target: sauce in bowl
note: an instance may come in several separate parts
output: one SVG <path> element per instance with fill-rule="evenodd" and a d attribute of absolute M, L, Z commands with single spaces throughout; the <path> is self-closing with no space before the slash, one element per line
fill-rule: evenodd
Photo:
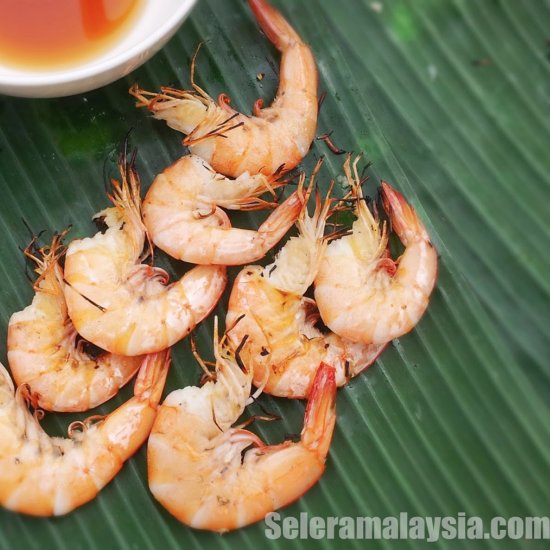
<path fill-rule="evenodd" d="M 139 15 L 145 0 L 0 0 L 0 65 L 22 69 L 41 70 L 62 69 L 83 64 L 108 51 L 110 47 L 126 34 Z"/>

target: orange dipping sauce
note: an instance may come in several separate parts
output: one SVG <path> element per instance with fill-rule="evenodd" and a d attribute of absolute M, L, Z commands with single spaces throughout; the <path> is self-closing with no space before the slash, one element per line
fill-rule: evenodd
<path fill-rule="evenodd" d="M 0 0 L 0 65 L 22 69 L 43 70 L 73 67 L 89 61 L 105 52 L 114 44 L 125 35 L 139 14 L 144 0 Z"/>

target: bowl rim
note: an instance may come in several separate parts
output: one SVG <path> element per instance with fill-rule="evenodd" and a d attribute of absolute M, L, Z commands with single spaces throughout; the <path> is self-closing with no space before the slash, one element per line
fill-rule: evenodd
<path fill-rule="evenodd" d="M 107 57 L 84 67 L 77 67 L 53 71 L 35 72 L 30 71 L 11 74 L 0 74 L 0 84 L 5 85 L 24 87 L 42 86 L 63 84 L 92 77 L 111 70 L 130 61 L 141 53 L 148 50 L 160 41 L 165 36 L 170 34 L 182 21 L 195 5 L 198 0 L 182 0 L 182 4 L 165 23 L 150 33 L 142 40 L 132 47 L 112 57 Z"/>

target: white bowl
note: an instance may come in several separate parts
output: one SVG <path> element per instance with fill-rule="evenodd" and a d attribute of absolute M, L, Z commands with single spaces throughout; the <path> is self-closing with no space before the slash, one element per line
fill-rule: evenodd
<path fill-rule="evenodd" d="M 55 70 L 40 70 L 16 69 L 0 65 L 0 93 L 24 97 L 60 97 L 89 91 L 105 85 L 127 75 L 141 65 L 157 52 L 174 34 L 190 12 L 197 0 L 146 0 L 139 16 L 130 31 L 107 51 L 93 60 L 74 68 Z"/>

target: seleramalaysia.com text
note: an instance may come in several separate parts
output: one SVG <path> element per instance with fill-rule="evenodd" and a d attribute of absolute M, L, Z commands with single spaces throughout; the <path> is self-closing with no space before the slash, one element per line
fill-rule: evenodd
<path fill-rule="evenodd" d="M 276 511 L 265 516 L 265 536 L 269 539 L 350 539 L 383 540 L 408 539 L 435 542 L 441 539 L 448 540 L 510 539 L 537 540 L 550 540 L 550 517 L 546 516 L 520 517 L 514 516 L 506 518 L 499 516 L 487 519 L 460 512 L 455 516 L 411 516 L 407 513 L 403 512 L 396 516 L 379 517 L 360 516 L 356 517 L 344 516 L 311 516 L 304 511 L 298 516 L 289 516 L 283 517 Z"/>

